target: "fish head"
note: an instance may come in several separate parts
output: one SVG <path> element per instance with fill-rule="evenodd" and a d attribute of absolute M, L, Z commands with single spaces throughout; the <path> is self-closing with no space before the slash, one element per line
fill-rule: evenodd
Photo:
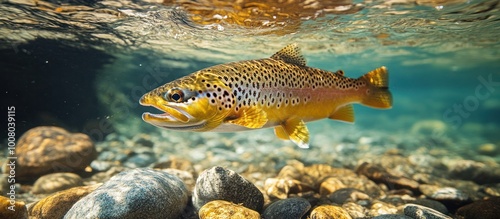
<path fill-rule="evenodd" d="M 155 126 L 167 129 L 185 131 L 208 131 L 220 125 L 229 112 L 231 107 L 221 102 L 231 100 L 227 99 L 217 98 L 218 93 L 221 96 L 228 93 L 227 86 L 222 82 L 218 76 L 213 74 L 193 73 L 193 74 L 168 83 L 157 88 L 143 95 L 139 101 L 142 106 L 152 106 L 164 113 L 156 114 L 148 112 L 143 113 L 142 118 L 145 121 Z"/>

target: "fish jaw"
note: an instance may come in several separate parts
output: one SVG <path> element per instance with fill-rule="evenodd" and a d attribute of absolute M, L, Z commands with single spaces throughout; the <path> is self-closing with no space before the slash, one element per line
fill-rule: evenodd
<path fill-rule="evenodd" d="M 195 131 L 203 128 L 207 124 L 206 120 L 201 120 L 193 116 L 186 111 L 186 107 L 181 104 L 171 103 L 168 102 L 156 97 L 152 93 L 147 93 L 140 99 L 139 103 L 143 106 L 152 106 L 164 113 L 159 114 L 155 114 L 148 112 L 142 113 L 142 118 L 144 121 L 161 128 L 176 130 Z"/>

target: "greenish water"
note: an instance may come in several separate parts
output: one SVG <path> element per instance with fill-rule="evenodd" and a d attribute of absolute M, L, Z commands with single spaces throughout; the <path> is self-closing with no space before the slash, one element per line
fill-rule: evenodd
<path fill-rule="evenodd" d="M 498 162 L 500 150 L 500 48 L 500 32 L 499 1 L 459 1 L 443 5 L 432 1 L 363 1 L 345 2 L 328 10 L 317 8 L 314 13 L 294 16 L 292 11 L 284 20 L 279 20 L 285 10 L 277 14 L 279 22 L 256 18 L 262 26 L 248 26 L 222 19 L 213 22 L 214 15 L 200 24 L 191 17 L 196 9 L 183 8 L 182 4 L 164 5 L 149 1 L 127 2 L 117 1 L 60 3 L 55 1 L 34 5 L 28 1 L 7 1 L 0 4 L 0 33 L 2 81 L 7 82 L 3 104 L 16 106 L 20 132 L 39 125 L 58 125 L 74 131 L 89 133 L 96 141 L 103 141 L 105 135 L 115 132 L 129 136 L 160 131 L 140 120 L 141 113 L 151 110 L 138 105 L 138 97 L 155 87 L 205 67 L 226 62 L 268 57 L 289 43 L 298 43 L 310 66 L 333 71 L 343 69 L 348 77 L 357 77 L 379 66 L 387 66 L 390 72 L 390 89 L 394 98 L 394 107 L 389 110 L 376 110 L 356 105 L 356 124 L 348 125 L 333 121 L 323 121 L 309 124 L 310 129 L 328 133 L 327 127 L 381 132 L 396 136 L 414 135 L 419 138 L 449 140 L 457 149 L 474 151 L 480 144 L 491 143 L 497 146 L 497 152 L 491 156 Z M 427 147 L 440 147 L 439 143 L 428 143 Z"/>

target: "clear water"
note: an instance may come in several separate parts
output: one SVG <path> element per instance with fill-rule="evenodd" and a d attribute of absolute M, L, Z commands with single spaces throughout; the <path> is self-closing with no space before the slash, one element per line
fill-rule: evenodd
<path fill-rule="evenodd" d="M 356 124 L 348 125 L 332 121 L 323 121 L 309 124 L 314 141 L 315 132 L 325 132 L 336 132 L 338 127 L 356 131 L 378 132 L 401 137 L 426 139 L 429 143 L 434 139 L 449 140 L 453 146 L 446 149 L 461 151 L 465 159 L 474 159 L 478 146 L 489 143 L 500 146 L 500 2 L 495 0 L 471 1 L 394 0 L 390 1 L 341 1 L 329 4 L 311 1 L 307 4 L 246 3 L 237 7 L 231 4 L 194 3 L 189 1 L 170 2 L 109 0 L 105 1 L 47 1 L 11 0 L 0 3 L 0 39 L 2 75 L 6 95 L 3 104 L 16 106 L 20 132 L 39 125 L 58 125 L 74 131 L 89 133 L 96 141 L 103 141 L 105 135 L 114 132 L 129 136 L 161 132 L 140 120 L 141 112 L 151 110 L 137 105 L 141 95 L 157 86 L 205 67 L 226 62 L 268 57 L 289 43 L 298 43 L 310 66 L 333 71 L 341 69 L 350 77 L 356 77 L 382 65 L 387 66 L 390 72 L 390 88 L 394 97 L 393 109 L 382 111 L 356 106 Z M 500 161 L 500 148 L 497 153 L 489 156 L 496 162 Z M 441 144 L 435 142 L 421 145 L 440 148 Z M 290 145 L 277 141 L 276 148 Z"/>

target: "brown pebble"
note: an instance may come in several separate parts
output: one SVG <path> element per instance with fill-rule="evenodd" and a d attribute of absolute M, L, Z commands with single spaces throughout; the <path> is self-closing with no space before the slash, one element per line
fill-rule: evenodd
<path fill-rule="evenodd" d="M 321 196 L 325 196 L 330 194 L 340 189 L 348 187 L 344 184 L 343 184 L 341 180 L 335 177 L 330 177 L 326 179 L 320 184 L 319 192 Z"/>
<path fill-rule="evenodd" d="M 29 130 L 20 137 L 15 151 L 18 158 L 16 165 L 16 179 L 22 180 L 31 178 L 49 173 L 58 172 L 71 172 L 84 171 L 87 166 L 96 158 L 97 152 L 92 141 L 87 135 L 80 133 L 71 133 L 59 127 L 47 126 L 41 126 Z M 9 169 L 5 167 L 4 171 Z"/>
<path fill-rule="evenodd" d="M 15 197 L 11 199 L 10 197 L 8 198 L 9 197 L 0 196 L 0 218 L 24 219 L 28 219 L 28 214 L 27 209 L 24 202 L 19 201 L 15 201 Z"/>
<path fill-rule="evenodd" d="M 264 190 L 265 190 L 268 196 L 272 198 L 285 199 L 291 194 L 303 193 L 304 192 L 313 191 L 312 187 L 306 184 L 294 179 L 280 178 L 267 178 L 264 185 Z"/>
<path fill-rule="evenodd" d="M 459 208 L 456 213 L 459 218 L 476 219 L 490 219 L 499 218 L 500 214 L 500 197 L 491 197 L 485 200 L 480 200 L 464 206 Z"/>
<path fill-rule="evenodd" d="M 341 207 L 337 206 L 329 205 L 323 205 L 317 207 L 312 210 L 309 218 L 312 219 L 352 219 L 348 212 Z"/>
<path fill-rule="evenodd" d="M 36 180 L 31 191 L 34 194 L 46 194 L 55 192 L 59 191 L 78 186 L 82 186 L 83 182 L 82 178 L 78 175 L 73 173 L 54 173 L 52 174 L 48 174 L 43 176 Z"/>
<path fill-rule="evenodd" d="M 241 205 L 235 204 L 234 203 L 222 200 L 215 200 L 207 203 L 201 207 L 199 211 L 199 215 L 200 219 L 224 219 L 228 218 L 241 219 L 260 219 L 259 213 L 255 211 L 245 207 Z"/>
<path fill-rule="evenodd" d="M 59 192 L 49 196 L 37 202 L 30 206 L 28 210 L 30 217 L 39 218 L 63 218 L 64 216 L 73 205 L 75 203 L 82 198 L 94 190 L 102 184 L 94 184 L 96 185 L 84 186 L 76 187 Z"/>

